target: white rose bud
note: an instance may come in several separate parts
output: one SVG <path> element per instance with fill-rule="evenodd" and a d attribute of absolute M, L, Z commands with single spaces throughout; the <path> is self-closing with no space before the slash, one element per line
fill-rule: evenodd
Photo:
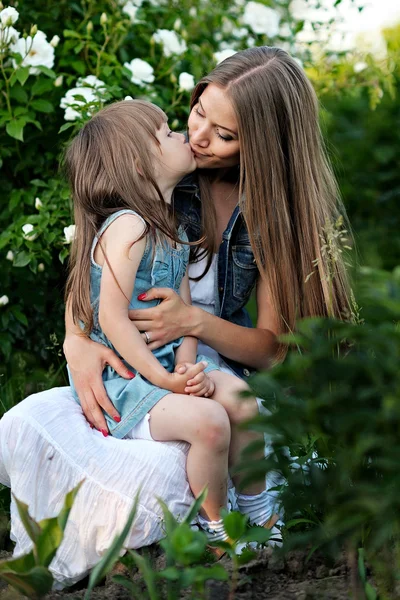
<path fill-rule="evenodd" d="M 176 20 L 173 26 L 173 27 L 175 30 L 179 30 L 181 28 L 182 24 L 182 22 L 180 18 L 176 19 Z"/>
<path fill-rule="evenodd" d="M 100 23 L 102 26 L 106 25 L 106 24 L 108 20 L 107 14 L 104 11 L 101 15 L 100 19 Z"/>
<path fill-rule="evenodd" d="M 8 296 L 4 295 L 0 297 L 0 306 L 4 306 L 8 304 L 9 303 L 9 299 Z"/>
<path fill-rule="evenodd" d="M 54 35 L 50 42 L 50 45 L 54 48 L 56 48 L 58 45 L 60 41 L 60 37 L 58 35 Z"/>
<path fill-rule="evenodd" d="M 67 227 L 64 227 L 64 234 L 66 243 L 69 244 L 74 240 L 75 234 L 75 230 L 76 228 L 74 224 L 72 224 Z"/>
<path fill-rule="evenodd" d="M 178 127 L 179 123 L 178 119 L 174 119 L 171 125 L 171 129 L 176 129 Z"/>
<path fill-rule="evenodd" d="M 43 205 L 43 204 L 39 197 L 36 197 L 35 200 L 35 207 L 37 210 L 41 210 L 40 209 Z"/>
<path fill-rule="evenodd" d="M 128 95 L 126 96 L 125 96 L 124 100 L 127 101 L 133 100 L 133 97 Z"/>
<path fill-rule="evenodd" d="M 189 15 L 193 18 L 197 16 L 197 9 L 195 7 L 191 7 L 189 10 Z"/>
<path fill-rule="evenodd" d="M 41 272 L 43 272 L 45 270 L 45 266 L 44 263 L 39 263 L 38 267 L 38 271 Z"/>
<path fill-rule="evenodd" d="M 33 241 L 36 239 L 37 235 L 36 233 L 32 233 L 34 229 L 34 225 L 28 223 L 22 226 L 23 236 L 27 241 Z"/>
<path fill-rule="evenodd" d="M 33 38 L 36 34 L 38 30 L 38 28 L 36 24 L 32 26 L 30 32 L 30 36 Z"/>
<path fill-rule="evenodd" d="M 4 7 L 1 1 L 0 2 L 0 11 L 3 10 Z"/>
<path fill-rule="evenodd" d="M 1 10 L 0 15 L 0 20 L 1 24 L 3 27 L 7 27 L 11 26 L 17 21 L 19 17 L 19 13 L 18 12 L 15 8 L 11 7 L 8 7 Z"/>
<path fill-rule="evenodd" d="M 54 86 L 57 87 L 61 87 L 63 83 L 63 75 L 59 75 L 54 81 Z"/>
<path fill-rule="evenodd" d="M 191 91 L 194 87 L 195 83 L 194 78 L 194 76 L 189 73 L 185 72 L 182 72 L 179 76 L 179 89 L 183 91 Z"/>
<path fill-rule="evenodd" d="M 14 260 L 14 254 L 10 249 L 7 253 L 6 258 L 7 260 L 12 261 Z"/>
<path fill-rule="evenodd" d="M 92 33 L 93 29 L 93 25 L 92 21 L 90 21 L 87 23 L 86 30 L 89 35 Z"/>

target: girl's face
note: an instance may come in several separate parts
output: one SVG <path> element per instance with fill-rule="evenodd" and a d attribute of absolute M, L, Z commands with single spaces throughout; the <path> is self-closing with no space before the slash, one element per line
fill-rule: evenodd
<path fill-rule="evenodd" d="M 156 169 L 158 176 L 164 179 L 166 183 L 177 183 L 182 179 L 184 175 L 188 174 L 196 169 L 196 163 L 193 152 L 191 150 L 190 145 L 186 140 L 183 134 L 171 131 L 166 121 L 155 134 L 159 142 L 159 150 L 161 154 L 161 160 L 157 152 L 158 163 Z"/>
<path fill-rule="evenodd" d="M 240 149 L 237 124 L 236 118 L 232 104 L 223 89 L 214 84 L 209 84 L 205 89 L 191 111 L 188 122 L 189 141 L 196 160 L 197 168 L 223 168 L 235 166 L 239 164 Z"/>

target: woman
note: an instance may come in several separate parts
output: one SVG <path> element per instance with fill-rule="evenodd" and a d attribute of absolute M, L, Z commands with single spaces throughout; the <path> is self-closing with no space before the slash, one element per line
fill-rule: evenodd
<path fill-rule="evenodd" d="M 186 305 L 173 292 L 164 289 L 150 290 L 142 301 L 158 298 L 163 300 L 158 307 L 130 313 L 133 320 L 152 350 L 182 335 L 193 335 L 201 341 L 199 351 L 217 358 L 225 368 L 245 377 L 253 369 L 265 368 L 285 354 L 275 335 L 294 329 L 297 318 L 313 315 L 332 315 L 340 317 L 347 311 L 347 278 L 340 252 L 325 253 L 321 249 L 328 228 L 342 212 L 336 186 L 323 151 L 318 121 L 318 105 L 313 89 L 298 64 L 281 49 L 264 47 L 239 52 L 222 63 L 194 89 L 188 126 L 189 139 L 198 167 L 198 179 L 185 179 L 175 192 L 175 209 L 193 241 L 206 234 L 206 245 L 196 252 L 191 270 L 193 307 Z M 46 392 L 26 400 L 4 416 L 0 433 L 0 481 L 11 484 L 15 495 L 30 504 L 33 515 L 42 518 L 58 511 L 63 495 L 84 476 L 87 480 L 77 499 L 67 527 L 66 538 L 52 566 L 54 574 L 63 584 L 78 580 L 94 564 L 115 533 L 123 525 L 138 485 L 142 484 L 140 509 L 128 544 L 134 548 L 162 537 L 160 510 L 155 497 L 162 497 L 176 515 L 184 511 L 191 499 L 184 473 L 185 455 L 181 445 L 137 440 L 115 440 L 90 430 L 68 389 Z M 65 351 L 87 421 L 108 436 L 101 407 L 117 420 L 119 415 L 107 399 L 102 385 L 101 372 L 107 362 L 123 376 L 130 375 L 111 351 L 79 336 L 68 313 Z M 29 543 L 13 507 L 13 535 L 17 540 L 17 553 L 25 551 Z M 257 301 L 257 324 L 253 329 L 244 307 L 255 286 Z M 232 422 L 240 420 L 234 410 L 229 416 Z M 58 402 L 58 415 L 54 418 L 54 402 Z M 46 416 L 51 402 L 53 418 Z"/>

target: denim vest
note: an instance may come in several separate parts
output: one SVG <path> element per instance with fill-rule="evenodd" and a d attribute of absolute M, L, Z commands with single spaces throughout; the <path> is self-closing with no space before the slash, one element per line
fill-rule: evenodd
<path fill-rule="evenodd" d="M 252 327 L 252 323 L 245 306 L 258 279 L 259 273 L 250 243 L 249 235 L 240 209 L 237 205 L 224 232 L 218 255 L 218 296 L 216 300 L 216 315 L 228 321 L 241 326 Z M 197 241 L 201 236 L 201 201 L 198 186 L 194 175 L 188 175 L 175 187 L 173 206 L 179 221 L 184 227 L 190 241 Z M 243 378 L 250 374 L 251 369 L 233 360 L 223 357 L 236 374 Z"/>

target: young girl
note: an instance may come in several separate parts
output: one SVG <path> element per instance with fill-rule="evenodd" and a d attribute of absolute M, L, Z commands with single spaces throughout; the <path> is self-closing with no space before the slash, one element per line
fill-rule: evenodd
<path fill-rule="evenodd" d="M 207 484 L 209 492 L 198 521 L 212 539 L 226 539 L 219 510 L 227 504 L 228 466 L 236 463 L 244 446 L 261 436 L 252 432 L 238 430 L 237 425 L 257 413 L 256 399 L 242 401 L 237 393 L 248 388 L 244 382 L 232 375 L 220 372 L 215 364 L 205 362 L 197 353 L 197 340 L 193 337 L 180 338 L 151 352 L 141 334 L 128 317 L 128 309 L 139 307 L 145 291 L 154 286 L 167 287 L 178 292 L 186 303 L 191 303 L 187 270 L 190 246 L 185 231 L 177 228 L 171 206 L 172 191 L 183 176 L 196 168 L 195 158 L 184 136 L 170 131 L 165 114 L 157 107 L 141 100 L 130 100 L 113 104 L 99 112 L 84 126 L 67 151 L 66 168 L 73 194 L 77 237 L 73 246 L 66 294 L 74 320 L 92 340 L 101 343 L 117 352 L 131 371 L 131 380 L 122 379 L 110 366 L 103 373 L 104 385 L 120 416 L 113 420 L 106 414 L 108 427 L 112 435 L 119 438 L 137 438 L 162 441 L 182 440 L 191 444 L 187 460 L 187 477 L 195 497 Z M 262 484 L 254 484 L 237 498 L 252 523 L 270 526 L 270 500 Z M 228 417 L 235 413 L 235 423 Z"/>

